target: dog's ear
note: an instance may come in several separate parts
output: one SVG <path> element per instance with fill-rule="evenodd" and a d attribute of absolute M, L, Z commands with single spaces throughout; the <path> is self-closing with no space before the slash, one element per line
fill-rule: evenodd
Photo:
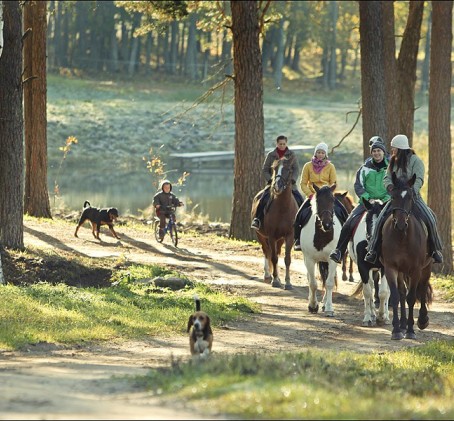
<path fill-rule="evenodd" d="M 191 327 L 193 326 L 193 318 L 192 314 L 189 318 L 187 328 L 187 332 L 189 332 Z"/>
<path fill-rule="evenodd" d="M 206 321 L 204 329 L 204 336 L 205 336 L 212 333 L 211 325 L 210 324 L 210 320 L 209 316 L 206 316 Z"/>

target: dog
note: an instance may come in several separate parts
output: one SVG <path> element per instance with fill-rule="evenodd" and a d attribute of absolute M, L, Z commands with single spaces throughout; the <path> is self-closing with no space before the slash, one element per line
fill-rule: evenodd
<path fill-rule="evenodd" d="M 100 208 L 102 209 L 91 207 L 91 203 L 85 200 L 83 207 L 83 211 L 82 213 L 75 231 L 75 237 L 78 237 L 78 231 L 85 221 L 89 220 L 92 226 L 92 231 L 93 235 L 96 239 L 100 240 L 99 234 L 101 225 L 107 225 L 112 234 L 115 238 L 120 239 L 113 227 L 113 223 L 115 222 L 119 215 L 117 208 Z"/>
<path fill-rule="evenodd" d="M 200 300 L 196 294 L 194 297 L 196 311 L 189 317 L 187 328 L 189 335 L 190 352 L 193 357 L 207 358 L 211 352 L 213 340 L 213 333 L 210 324 L 210 318 L 205 312 L 201 311 Z"/>

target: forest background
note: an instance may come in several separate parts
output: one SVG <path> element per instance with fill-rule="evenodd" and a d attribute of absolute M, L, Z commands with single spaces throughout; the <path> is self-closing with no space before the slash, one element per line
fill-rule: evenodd
<path fill-rule="evenodd" d="M 244 173 L 242 165 L 249 170 L 246 177 L 235 177 L 231 232 L 233 238 L 250 238 L 249 217 L 249 200 L 263 184 L 258 172 L 264 157 L 263 86 L 278 93 L 300 91 L 303 97 L 319 96 L 329 100 L 362 95 L 356 115 L 362 121 L 364 158 L 369 152 L 367 142 L 370 136 L 379 133 L 389 142 L 393 134 L 405 129 L 413 143 L 413 114 L 401 118 L 399 124 L 391 123 L 392 112 L 382 113 L 388 98 L 380 89 L 380 83 L 388 89 L 393 85 L 382 83 L 385 72 L 380 60 L 388 66 L 389 62 L 376 41 L 386 40 L 385 33 L 391 33 L 396 52 L 400 78 L 393 81 L 412 89 L 409 97 L 400 99 L 399 111 L 410 109 L 414 112 L 416 94 L 430 102 L 429 73 L 435 81 L 430 60 L 431 33 L 436 21 L 432 16 L 443 3 L 449 22 L 449 51 L 452 51 L 452 2 L 317 2 L 178 2 L 48 1 L 45 8 L 46 29 L 45 33 L 46 71 L 66 76 L 130 82 L 156 81 L 160 83 L 182 81 L 189 86 L 203 87 L 205 92 L 195 104 L 217 95 L 221 115 L 225 104 L 235 103 L 235 174 Z M 442 180 L 437 184 L 428 184 L 428 201 L 439 217 L 445 242 L 451 245 L 451 171 L 440 176 L 435 173 L 438 167 L 445 171 L 451 168 L 451 152 L 450 117 L 446 134 L 446 124 L 429 124 L 428 137 L 421 139 L 424 155 L 424 147 L 444 163 L 431 166 L 431 155 L 426 155 L 431 179 Z M 27 95 L 34 96 L 25 88 L 43 82 L 38 73 L 38 67 L 28 75 L 32 66 L 25 66 L 24 92 L 26 156 L 31 155 L 26 146 L 40 130 L 29 129 L 30 140 L 27 144 Z M 203 143 L 197 135 L 195 140 L 187 136 L 177 147 L 189 146 L 190 151 L 203 150 L 215 137 L 215 129 Z M 411 68 L 404 67 L 413 60 L 403 57 L 404 40 L 412 38 L 417 52 L 414 62 L 414 77 Z M 452 72 L 450 67 L 448 107 L 439 94 L 433 117 L 450 115 L 450 89 Z M 34 182 L 26 174 L 25 197 L 25 211 L 33 215 L 36 211 L 26 202 L 39 178 L 35 167 Z M 36 42 L 27 51 L 27 36 L 24 45 L 24 60 L 37 58 L 37 25 L 28 38 Z M 24 32 L 35 23 L 39 12 L 24 8 Z M 243 41 L 236 31 L 240 26 L 251 37 Z M 75 139 L 68 133 L 66 152 Z M 452 251 L 448 250 L 448 269 L 452 268 Z M 436 137 L 430 130 L 444 130 Z M 39 5 L 45 2 L 28 2 L 30 6 Z M 259 72 L 260 78 L 246 79 Z M 4 240 L 7 236 L 5 227 L 1 232 Z M 3 215 L 7 214 L 7 208 L 3 206 Z M 160 161 L 152 158 L 149 163 Z"/>

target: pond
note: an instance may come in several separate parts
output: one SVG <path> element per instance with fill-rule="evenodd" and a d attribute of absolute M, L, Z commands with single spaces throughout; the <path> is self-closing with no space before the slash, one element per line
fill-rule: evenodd
<path fill-rule="evenodd" d="M 145 171 L 125 173 L 114 182 L 107 175 L 94 181 L 91 175 L 87 176 L 76 171 L 61 174 L 58 182 L 60 194 L 56 199 L 52 193 L 55 177 L 55 171 L 50 167 L 48 175 L 51 198 L 51 206 L 56 208 L 63 206 L 70 211 L 80 211 L 86 199 L 95 207 L 107 207 L 114 206 L 118 208 L 121 215 L 130 215 L 142 217 L 147 214 L 146 210 L 151 206 L 153 196 L 157 190 L 152 186 L 150 175 Z M 168 177 L 172 182 L 184 171 L 190 172 L 183 186 L 174 185 L 173 190 L 177 197 L 184 202 L 185 206 L 181 212 L 193 212 L 215 222 L 230 222 L 232 209 L 233 181 L 233 169 L 201 170 L 189 166 L 174 170 L 175 176 L 170 173 Z M 357 168 L 361 165 L 361 158 L 349 156 L 345 159 L 336 159 L 339 163 L 336 167 L 338 175 L 338 190 L 343 191 L 347 190 L 354 196 L 353 184 Z"/>

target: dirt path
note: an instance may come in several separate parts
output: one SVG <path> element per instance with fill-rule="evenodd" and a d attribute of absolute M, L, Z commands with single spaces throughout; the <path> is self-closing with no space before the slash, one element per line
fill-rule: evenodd
<path fill-rule="evenodd" d="M 363 307 L 362 300 L 350 296 L 357 283 L 340 282 L 334 296 L 335 318 L 327 318 L 321 313 L 314 315 L 307 312 L 308 287 L 301 252 L 293 253 L 292 272 L 293 291 L 273 288 L 262 281 L 263 260 L 259 246 L 227 241 L 213 236 L 182 236 L 177 250 L 167 240 L 162 245 L 156 242 L 151 233 L 118 227 L 117 231 L 122 239 L 117 241 L 102 231 L 102 245 L 92 239 L 88 228 L 80 229 L 79 238 L 73 237 L 74 226 L 69 224 L 67 232 L 61 232 L 60 226 L 49 222 L 25 221 L 25 246 L 49 247 L 69 251 L 87 256 L 123 257 L 134 262 L 165 264 L 199 281 L 218 284 L 261 304 L 263 312 L 251 320 L 215 330 L 214 353 L 237 353 L 263 351 L 276 352 L 314 347 L 321 348 L 350 349 L 365 352 L 376 352 L 418 345 L 434 339 L 452 339 L 454 335 L 454 305 L 442 302 L 436 295 L 429 313 L 430 325 L 425 331 L 417 331 L 417 341 L 390 341 L 391 326 L 368 328 L 362 327 Z M 189 359 L 187 336 L 168 339 L 153 339 L 123 343 L 110 343 L 73 349 L 47 344 L 32 346 L 25 352 L 0 352 L 0 382 L 2 386 L 2 397 L 0 405 L 0 419 L 222 419 L 222 416 L 198 414 L 187 408 L 163 408 L 158 399 L 135 389 L 126 379 L 110 381 L 112 376 L 143 374 L 151 367 L 169 365 L 171 358 Z M 359 275 L 355 272 L 355 280 L 359 280 Z"/>

